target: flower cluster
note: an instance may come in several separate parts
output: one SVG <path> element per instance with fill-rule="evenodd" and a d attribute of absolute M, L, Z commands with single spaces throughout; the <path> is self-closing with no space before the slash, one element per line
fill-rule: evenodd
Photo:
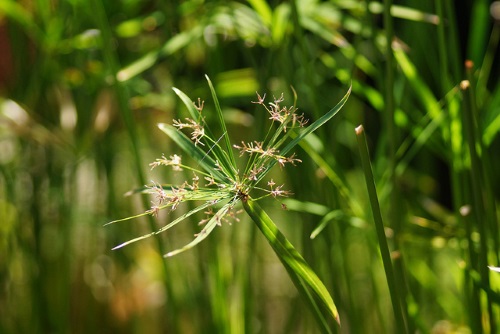
<path fill-rule="evenodd" d="M 152 167 L 150 168 L 153 169 L 161 165 L 168 166 L 172 166 L 174 171 L 180 171 L 182 170 L 181 165 L 181 157 L 175 154 L 172 157 L 171 155 L 169 160 L 163 154 L 161 159 L 156 159 L 155 162 L 148 164 Z"/>
<path fill-rule="evenodd" d="M 180 130 L 185 129 L 191 129 L 191 138 L 194 142 L 196 146 L 199 144 L 203 146 L 206 145 L 200 140 L 205 137 L 204 120 L 201 114 L 203 110 L 204 106 L 204 102 L 198 97 L 198 104 L 193 103 L 194 109 L 197 111 L 198 115 L 196 115 L 198 120 L 195 120 L 191 118 L 185 118 L 185 122 L 178 120 L 173 119 L 173 126 Z"/>
<path fill-rule="evenodd" d="M 269 103 L 269 107 L 265 103 L 265 93 L 262 98 L 257 92 L 258 101 L 252 101 L 252 103 L 258 104 L 264 106 L 270 115 L 269 119 L 273 121 L 279 122 L 283 127 L 283 131 L 286 132 L 287 128 L 290 124 L 292 128 L 299 127 L 303 127 L 309 122 L 304 116 L 304 114 L 299 115 L 296 113 L 297 109 L 295 106 L 283 107 L 279 104 L 284 101 L 283 93 L 279 98 L 274 98 L 274 102 Z"/>
<path fill-rule="evenodd" d="M 283 185 L 273 188 L 275 185 L 275 183 L 272 178 L 268 183 L 268 185 L 271 189 L 270 194 L 275 198 L 279 196 L 288 197 L 288 196 L 294 194 L 287 190 L 282 190 Z"/>
<path fill-rule="evenodd" d="M 252 102 L 264 106 L 274 124 L 276 121 L 279 125 L 271 139 L 264 141 L 241 142 L 241 145 L 231 145 L 238 150 L 240 157 L 248 153 L 250 163 L 249 163 L 243 173 L 236 172 L 234 176 L 227 172 L 230 161 L 220 162 L 229 156 L 227 152 L 221 156 L 214 153 L 213 165 L 207 166 L 214 171 L 222 172 L 224 178 L 216 178 L 212 172 L 196 170 L 182 165 L 181 157 L 175 154 L 168 159 L 164 156 L 149 165 L 153 168 L 160 166 L 171 166 L 174 171 L 180 171 L 184 168 L 192 169 L 195 173 L 191 183 L 185 182 L 179 187 L 170 186 L 167 193 L 161 186 L 153 182 L 153 186 L 148 187 L 149 192 L 156 195 L 156 200 L 148 212 L 154 215 L 158 215 L 158 210 L 167 205 L 174 211 L 180 202 L 187 200 L 186 194 L 189 190 L 191 195 L 195 192 L 217 193 L 224 197 L 231 198 L 234 204 L 239 200 L 246 200 L 252 189 L 257 189 L 265 193 L 257 199 L 269 196 L 274 198 L 290 196 L 291 192 L 282 189 L 284 185 L 276 186 L 273 180 L 267 183 L 268 188 L 257 187 L 259 182 L 272 166 L 272 161 L 276 162 L 282 169 L 287 164 L 295 165 L 301 162 L 294 153 L 289 156 L 280 154 L 280 146 L 284 141 L 282 137 L 288 136 L 287 130 L 305 126 L 307 122 L 303 114 L 297 115 L 295 106 L 285 107 L 280 105 L 284 101 L 283 94 L 278 98 L 274 98 L 273 102 L 265 104 L 265 94 L 263 97 L 257 93 L 257 102 Z M 204 106 L 204 101 L 198 99 L 198 103 L 193 105 L 196 112 L 192 118 L 185 118 L 184 122 L 180 120 L 173 120 L 173 126 L 179 131 L 186 129 L 190 130 L 190 137 L 195 146 L 211 147 L 205 152 L 207 159 L 216 148 L 222 150 L 219 144 L 220 139 L 216 141 L 206 136 L 205 131 L 206 123 L 201 114 Z M 204 212 L 208 217 L 201 221 L 202 224 L 208 222 L 214 211 L 210 208 Z M 232 204 L 224 216 L 234 217 L 238 211 L 233 210 Z M 199 173 L 206 183 L 201 188 Z M 218 217 L 218 225 L 224 217 Z"/>
<path fill-rule="evenodd" d="M 264 106 L 272 123 L 266 138 L 261 141 L 241 142 L 241 145 L 231 145 L 220 108 L 216 102 L 216 110 L 219 114 L 222 136 L 217 139 L 213 138 L 202 114 L 204 102 L 199 99 L 196 105 L 183 93 L 174 89 L 187 107 L 191 117 L 173 120 L 173 125 L 162 124 L 158 126 L 191 157 L 197 162 L 196 168 L 183 164 L 181 156 L 174 153 L 168 158 L 164 155 L 150 164 L 151 169 L 161 166 L 169 166 L 175 171 L 191 171 L 193 175 L 190 181 L 186 181 L 179 185 L 163 185 L 153 182 L 142 190 L 153 196 L 152 207 L 140 216 L 149 214 L 157 217 L 161 209 L 168 208 L 175 211 L 181 203 L 188 201 L 196 201 L 200 204 L 195 208 L 185 213 L 156 232 L 128 241 L 114 248 L 117 248 L 167 230 L 182 220 L 197 213 L 204 213 L 205 217 L 198 223 L 204 227 L 191 243 L 180 249 L 165 255 L 170 256 L 190 248 L 205 238 L 215 227 L 227 222 L 239 221 L 238 214 L 243 211 L 236 208 L 240 202 L 247 202 L 250 198 L 255 201 L 267 197 L 277 198 L 290 196 L 291 192 L 283 189 L 284 185 L 276 185 L 272 179 L 267 183 L 267 187 L 259 187 L 259 183 L 276 163 L 282 168 L 288 164 L 295 165 L 302 161 L 294 154 L 288 155 L 289 147 L 282 148 L 295 129 L 304 126 L 308 123 L 303 114 L 297 114 L 295 106 L 287 107 L 281 106 L 283 95 L 266 104 L 265 95 L 261 97 L 257 92 L 258 104 Z M 240 157 L 246 156 L 246 166 L 243 170 L 239 169 L 233 154 L 233 149 L 238 149 Z M 285 205 L 281 204 L 282 208 L 286 209 Z"/>
<path fill-rule="evenodd" d="M 186 123 L 184 123 L 180 120 L 173 120 L 174 126 L 178 128 L 178 129 L 182 129 L 187 128 L 192 129 L 191 135 L 191 139 L 195 142 L 195 145 L 199 144 L 204 146 L 203 142 L 201 142 L 201 140 L 205 135 L 205 131 L 203 126 L 194 120 L 189 118 L 185 118 Z"/>
<path fill-rule="evenodd" d="M 159 212 L 162 208 L 162 206 L 171 206 L 172 210 L 176 209 L 180 203 L 184 201 L 185 188 L 181 187 L 177 188 L 171 187 L 170 191 L 166 191 L 162 186 L 152 181 L 153 185 L 151 186 L 146 186 L 155 197 L 155 201 L 152 201 L 152 206 L 147 212 L 157 217 Z"/>
<path fill-rule="evenodd" d="M 276 149 L 271 147 L 269 148 L 263 149 L 262 142 L 255 141 L 252 143 L 248 143 L 242 142 L 242 146 L 234 145 L 232 146 L 239 150 L 241 157 L 245 153 L 253 154 L 255 153 L 260 155 L 263 157 L 270 157 L 274 159 L 279 163 L 280 167 L 284 167 L 287 162 L 295 166 L 297 162 L 298 163 L 303 162 L 299 159 L 295 158 L 295 153 L 288 157 L 283 156 L 274 153 L 278 151 Z"/>

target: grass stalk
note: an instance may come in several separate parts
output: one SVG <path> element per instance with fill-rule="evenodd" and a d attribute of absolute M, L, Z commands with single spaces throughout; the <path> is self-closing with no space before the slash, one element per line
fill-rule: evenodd
<path fill-rule="evenodd" d="M 395 273 L 385 233 L 385 229 L 381 213 L 372 170 L 368 150 L 366 139 L 363 126 L 361 125 L 356 128 L 357 141 L 359 149 L 369 197 L 378 240 L 391 299 L 394 313 L 397 333 L 409 333 L 405 323 L 401 301 L 401 297 L 397 285 Z"/>
<path fill-rule="evenodd" d="M 395 77 L 395 61 L 393 52 L 392 43 L 394 36 L 393 22 L 391 12 L 392 0 L 384 0 L 384 5 L 383 20 L 385 31 L 386 48 L 385 53 L 386 60 L 385 67 L 385 108 L 388 154 L 390 179 L 389 177 L 390 200 L 392 204 L 389 208 L 389 214 L 390 224 L 394 232 L 394 251 L 398 253 L 400 248 L 399 241 L 401 232 L 404 213 L 402 211 L 401 195 L 399 190 L 396 170 L 397 166 L 397 150 L 400 142 L 399 135 L 395 121 L 395 99 L 394 95 Z M 396 285 L 395 288 L 399 291 L 398 295 L 400 305 L 405 305 L 406 296 L 404 263 L 402 257 L 395 259 L 393 264 L 395 277 L 399 277 L 395 281 Z M 405 315 L 402 317 L 408 321 L 407 307 L 401 307 L 401 311 Z"/>
<path fill-rule="evenodd" d="M 438 43 L 439 66 L 440 70 L 440 75 L 441 83 L 440 81 L 441 89 L 441 94 L 445 94 L 449 89 L 450 82 L 449 81 L 449 63 L 447 45 L 446 40 L 445 21 L 444 17 L 443 0 L 439 0 L 435 2 L 436 12 L 439 17 L 439 23 L 437 27 Z"/>
<path fill-rule="evenodd" d="M 450 62 L 450 73 L 452 81 L 455 82 L 460 78 L 462 71 L 461 65 L 462 61 L 460 56 L 459 37 L 456 11 L 455 10 L 455 5 L 453 0 L 444 0 L 444 12 L 446 17 L 447 31 L 446 35 L 447 37 L 447 44 L 450 50 L 450 54 L 455 55 L 447 60 Z M 444 17 L 439 19 L 444 20 Z M 445 23 L 443 21 L 443 26 Z"/>
<path fill-rule="evenodd" d="M 464 177 L 463 150 L 462 146 L 456 144 L 459 142 L 462 134 L 453 129 L 455 124 L 464 124 L 461 120 L 459 107 L 456 101 L 445 99 L 445 104 L 442 109 L 447 113 L 449 128 L 443 128 L 444 133 L 444 137 L 451 149 L 449 150 L 450 174 L 454 209 L 456 213 L 456 217 L 465 227 L 467 238 L 468 246 L 468 255 L 469 265 L 477 269 L 477 253 L 472 246 L 473 242 L 472 236 L 474 219 L 468 215 L 459 215 L 460 209 L 468 200 L 466 197 L 468 185 L 463 182 Z M 439 25 L 437 26 L 438 40 L 438 50 L 440 69 L 441 88 L 440 93 L 445 94 L 449 89 L 452 82 L 458 80 L 461 71 L 459 65 L 462 61 L 459 55 L 458 48 L 456 44 L 457 37 L 455 15 L 452 2 L 448 0 L 440 0 L 435 3 L 436 8 L 436 12 L 440 19 Z M 481 308 L 479 288 L 473 283 L 469 273 L 467 270 L 464 274 L 464 287 L 466 302 L 469 307 L 469 316 L 470 326 L 473 333 L 482 333 Z"/>
<path fill-rule="evenodd" d="M 304 259 L 280 231 L 271 219 L 261 207 L 254 201 L 250 199 L 243 202 L 244 209 L 249 215 L 265 237 L 286 269 L 292 281 L 308 305 L 315 318 L 322 333 L 332 333 L 326 317 L 324 313 L 327 313 L 340 324 L 339 316 L 336 308 L 326 288 L 309 266 Z"/>
<path fill-rule="evenodd" d="M 129 93 L 125 85 L 117 80 L 117 74 L 120 69 L 118 57 L 113 48 L 107 45 L 113 45 L 113 39 L 103 3 L 97 0 L 92 0 L 92 6 L 95 10 L 95 19 L 98 26 L 102 33 L 102 42 L 104 46 L 102 49 L 105 65 L 109 69 L 113 79 L 113 86 L 119 107 L 119 110 L 126 127 L 130 139 L 135 165 L 135 169 L 137 180 L 141 185 L 147 184 L 143 169 L 144 165 L 139 151 L 139 147 L 137 131 L 135 126 L 136 122 L 133 120 L 133 116 L 129 106 Z M 166 253 L 166 249 L 161 238 L 156 236 L 155 241 L 159 251 L 162 255 Z M 150 230 L 153 232 L 156 228 L 154 219 L 151 215 L 147 215 Z M 162 261 L 162 268 L 164 273 L 164 277 L 168 277 L 168 270 L 166 261 Z M 148 198 L 143 196 L 142 199 L 142 204 L 145 209 L 149 207 Z M 171 292 L 170 284 L 165 280 L 163 283 L 165 285 L 166 291 Z"/>
<path fill-rule="evenodd" d="M 488 264 L 488 237 L 487 224 L 488 218 L 485 211 L 485 204 L 483 190 L 483 170 L 478 149 L 483 153 L 484 149 L 476 134 L 477 122 L 475 116 L 477 112 L 472 74 L 473 63 L 467 60 L 466 65 L 467 80 L 461 83 L 461 88 L 464 92 L 463 124 L 470 156 L 470 173 L 472 188 L 472 201 L 473 205 L 472 214 L 476 223 L 477 230 L 480 236 L 478 267 L 482 282 L 486 287 L 490 287 Z M 496 333 L 496 324 L 491 297 L 488 297 L 487 308 L 488 308 L 490 329 L 492 333 Z"/>
<path fill-rule="evenodd" d="M 481 64 L 485 51 L 488 39 L 488 32 L 490 23 L 489 16 L 489 7 L 490 1 L 486 0 L 477 0 L 472 2 L 471 15 L 471 26 L 469 31 L 467 57 L 472 60 L 476 64 Z"/>
<path fill-rule="evenodd" d="M 385 100 L 386 124 L 388 132 L 389 140 L 393 139 L 395 134 L 394 113 L 394 58 L 392 50 L 393 30 L 393 25 L 390 11 L 392 4 L 392 0 L 384 0 L 384 12 L 383 16 L 384 20 L 386 49 L 385 50 L 385 82 L 384 80 L 385 88 Z M 391 157 L 395 157 L 395 143 L 390 141 L 389 142 L 390 152 Z"/>
<path fill-rule="evenodd" d="M 396 131 L 396 126 L 394 117 L 395 111 L 394 88 L 394 57 L 392 48 L 393 32 L 393 25 L 390 11 L 392 4 L 392 0 L 385 0 L 383 17 L 384 21 L 386 46 L 385 53 L 385 77 L 384 81 L 385 89 L 385 124 L 387 132 L 387 138 L 386 136 L 388 150 L 389 170 L 390 175 L 389 182 L 389 186 L 391 190 L 391 200 L 395 204 L 390 207 L 389 214 L 390 222 L 396 236 L 395 240 L 397 240 L 397 234 L 400 229 L 401 215 L 399 209 L 401 206 L 397 203 L 401 200 L 398 192 L 396 178 L 396 154 L 398 142 Z"/>
<path fill-rule="evenodd" d="M 315 118 L 319 118 L 321 115 L 319 111 L 320 109 L 318 105 L 319 100 L 316 91 L 312 88 L 315 87 L 314 79 L 315 75 L 315 71 L 312 65 L 312 61 L 311 48 L 307 45 L 308 41 L 305 37 L 304 31 L 300 22 L 300 15 L 297 0 L 290 1 L 291 9 L 291 16 L 294 28 L 294 36 L 299 48 L 300 66 L 306 68 L 306 73 L 309 73 L 304 78 L 306 81 L 302 88 L 307 91 L 304 92 L 307 100 L 312 105 L 311 111 Z M 325 130 L 320 130 L 323 135 Z"/>
<path fill-rule="evenodd" d="M 483 186 L 484 200 L 486 220 L 491 231 L 490 235 L 493 241 L 496 265 L 500 265 L 500 239 L 498 223 L 498 218 L 496 214 L 496 210 L 495 195 L 492 188 L 493 182 L 493 168 L 491 164 L 491 157 L 488 151 L 488 148 L 483 139 L 481 134 L 478 134 L 476 139 L 481 148 L 481 164 L 483 180 Z M 498 47 L 500 40 L 500 24 L 497 20 L 494 25 L 491 34 L 490 39 L 482 65 L 477 78 L 477 83 L 475 86 L 475 94 L 478 104 L 473 106 L 481 111 L 473 111 L 473 116 L 483 114 L 486 104 L 479 102 L 487 100 L 488 92 L 488 83 L 491 77 L 493 64 L 495 57 L 495 51 Z M 470 73 L 468 79 L 471 80 Z"/>
<path fill-rule="evenodd" d="M 129 95 L 126 85 L 116 80 L 116 76 L 119 70 L 119 61 L 116 54 L 111 47 L 102 47 L 105 64 L 113 78 L 113 86 L 119 106 L 119 110 L 126 127 L 130 140 L 134 159 L 138 182 L 143 185 L 147 183 L 143 169 L 144 165 L 139 150 L 138 135 L 129 105 Z M 103 45 L 113 45 L 113 40 L 111 30 L 103 5 L 100 1 L 94 0 L 92 2 L 96 12 L 96 22 L 102 33 Z M 151 231 L 156 231 L 154 220 L 152 216 L 148 215 Z M 164 254 L 164 248 L 160 238 L 156 238 L 160 252 Z M 147 198 L 143 196 L 142 200 L 144 208 L 148 208 L 149 204 Z"/>

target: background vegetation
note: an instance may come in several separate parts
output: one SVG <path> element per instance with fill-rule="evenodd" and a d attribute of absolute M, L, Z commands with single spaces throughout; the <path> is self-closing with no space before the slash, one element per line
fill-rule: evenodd
<path fill-rule="evenodd" d="M 500 276 L 486 266 L 499 266 L 500 243 L 498 226 L 500 118 L 499 3 L 490 1 L 414 0 L 381 3 L 373 1 L 201 1 L 1 0 L 0 11 L 0 333 L 317 333 L 316 323 L 272 251 L 247 218 L 215 230 L 209 238 L 193 250 L 165 261 L 161 252 L 183 246 L 199 229 L 196 218 L 163 235 L 111 252 L 116 245 L 166 223 L 171 215 L 102 227 L 108 221 L 146 211 L 150 199 L 124 194 L 151 181 L 165 182 L 177 176 L 165 169 L 149 170 L 148 164 L 161 156 L 180 152 L 155 125 L 185 116 L 185 109 L 171 89 L 174 85 L 193 98 L 206 99 L 207 122 L 216 121 L 204 73 L 213 80 L 234 144 L 259 138 L 268 117 L 254 104 L 256 91 L 277 96 L 283 92 L 288 103 L 293 105 L 292 85 L 297 93 L 299 110 L 315 121 L 342 98 L 352 82 L 353 92 L 340 114 L 303 143 L 297 153 L 303 163 L 283 173 L 278 168 L 273 175 L 295 193 L 285 212 L 273 199 L 263 204 L 285 234 L 306 258 L 330 291 L 339 310 L 342 328 L 332 324 L 333 333 L 398 333 L 368 197 L 354 128 L 362 123 L 367 136 L 375 180 L 392 257 L 405 327 L 412 333 L 496 333 L 498 329 Z"/>

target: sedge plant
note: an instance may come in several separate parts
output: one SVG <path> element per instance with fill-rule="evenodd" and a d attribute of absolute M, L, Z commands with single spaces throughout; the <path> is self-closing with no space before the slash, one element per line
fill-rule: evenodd
<path fill-rule="evenodd" d="M 207 75 L 208 84 L 211 91 L 222 135 L 217 138 L 207 125 L 203 112 L 204 102 L 199 99 L 196 104 L 180 90 L 173 88 L 189 111 L 190 117 L 173 121 L 173 125 L 161 123 L 157 126 L 190 157 L 198 163 L 196 167 L 184 164 L 181 155 L 163 156 L 150 164 L 151 168 L 167 166 L 176 171 L 186 170 L 192 173 L 192 178 L 181 184 L 162 184 L 155 182 L 140 189 L 136 192 L 151 194 L 155 197 L 150 209 L 138 215 L 110 222 L 111 224 L 146 215 L 158 216 L 159 211 L 163 209 L 174 210 L 181 204 L 188 201 L 194 201 L 197 205 L 158 230 L 122 243 L 112 249 L 117 249 L 166 231 L 195 214 L 204 213 L 207 217 L 198 222 L 202 229 L 191 242 L 180 248 L 166 253 L 163 257 L 171 257 L 192 248 L 204 240 L 218 226 L 227 221 L 237 220 L 242 207 L 251 218 L 270 244 L 285 268 L 293 282 L 310 307 L 322 331 L 330 334 L 329 320 L 333 319 L 340 324 L 339 316 L 333 300 L 325 286 L 299 253 L 279 230 L 273 221 L 257 202 L 267 197 L 279 198 L 288 196 L 292 193 L 270 179 L 265 182 L 264 178 L 277 163 L 281 169 L 288 165 L 295 165 L 301 161 L 291 150 L 307 135 L 313 132 L 334 116 L 343 106 L 349 97 L 350 89 L 336 106 L 310 125 L 304 115 L 298 113 L 295 106 L 283 106 L 283 95 L 266 104 L 265 97 L 257 94 L 257 101 L 253 102 L 264 107 L 272 123 L 263 141 L 242 142 L 238 144 L 231 144 L 218 100 L 213 86 Z M 246 156 L 245 168 L 240 172 L 234 151 L 239 151 L 239 157 Z"/>

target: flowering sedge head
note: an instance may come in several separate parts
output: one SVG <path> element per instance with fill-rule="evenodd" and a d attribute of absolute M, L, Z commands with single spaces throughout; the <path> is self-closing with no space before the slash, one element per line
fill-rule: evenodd
<path fill-rule="evenodd" d="M 186 218 L 197 213 L 204 213 L 205 217 L 198 223 L 204 227 L 191 243 L 180 249 L 165 255 L 171 256 L 194 246 L 206 237 L 215 227 L 227 222 L 239 221 L 238 214 L 242 211 L 235 208 L 238 203 L 270 197 L 277 199 L 293 194 L 284 189 L 284 185 L 276 185 L 272 179 L 266 186 L 259 186 L 260 182 L 276 163 L 282 168 L 289 164 L 293 166 L 302 161 L 293 154 L 287 156 L 282 147 L 296 128 L 303 127 L 307 122 L 303 115 L 297 115 L 295 106 L 287 107 L 282 106 L 283 95 L 266 104 L 264 96 L 257 95 L 257 104 L 261 105 L 269 115 L 271 122 L 267 135 L 263 140 L 246 142 L 236 145 L 230 143 L 222 115 L 212 86 L 210 86 L 213 94 L 222 132 L 221 137 L 215 137 L 208 127 L 202 114 L 205 103 L 199 99 L 197 104 L 193 103 L 185 94 L 178 90 L 174 89 L 187 107 L 191 117 L 173 120 L 173 125 L 162 124 L 158 126 L 194 160 L 197 166 L 185 165 L 181 156 L 175 153 L 167 158 L 164 154 L 149 165 L 153 169 L 162 166 L 172 167 L 172 171 L 192 173 L 191 179 L 177 185 L 167 184 L 162 185 L 153 181 L 141 191 L 152 195 L 152 207 L 144 213 L 124 220 L 144 215 L 152 215 L 156 217 L 162 209 L 176 210 L 182 202 L 195 201 L 200 204 L 194 209 L 190 210 L 156 232 L 120 244 L 115 249 L 164 231 Z M 243 170 L 238 169 L 233 149 L 238 150 L 240 157 L 245 156 L 246 164 Z"/>
<path fill-rule="evenodd" d="M 261 192 L 258 199 L 270 196 L 276 199 L 289 196 L 291 192 L 281 189 L 285 186 L 275 186 L 274 182 L 269 182 L 266 188 L 258 186 L 263 177 L 267 174 L 273 165 L 277 163 L 283 169 L 287 164 L 294 165 L 301 162 L 294 153 L 287 156 L 280 154 L 280 147 L 285 143 L 285 139 L 290 135 L 290 131 L 299 127 L 303 127 L 307 122 L 303 115 L 298 115 L 294 106 L 286 107 L 281 105 L 284 100 L 282 95 L 266 105 L 265 98 L 257 94 L 257 101 L 252 103 L 261 104 L 270 116 L 271 124 L 266 138 L 261 141 L 242 142 L 238 145 L 234 144 L 232 148 L 237 149 L 240 157 L 247 156 L 248 160 L 245 168 L 242 172 L 232 163 L 230 157 L 233 153 L 225 151 L 220 143 L 222 136 L 216 140 L 204 131 L 208 128 L 202 115 L 204 102 L 198 99 L 198 104 L 194 104 L 194 110 L 198 113 L 197 117 L 185 118 L 185 121 L 174 120 L 173 125 L 178 132 L 185 133 L 190 138 L 195 147 L 200 148 L 205 152 L 203 158 L 207 163 L 202 165 L 204 170 L 183 165 L 181 157 L 175 154 L 168 159 L 164 156 L 149 165 L 153 168 L 160 166 L 171 166 L 174 171 L 180 171 L 184 169 L 192 170 L 196 178 L 196 183 L 186 182 L 177 188 L 170 186 L 171 196 L 167 198 L 168 206 L 173 211 L 179 204 L 173 200 L 179 201 L 190 200 L 190 198 L 177 196 L 181 192 L 203 192 L 207 194 L 212 191 L 221 200 L 228 200 L 233 208 L 239 200 L 247 200 L 254 190 Z M 157 195 L 150 212 L 157 215 L 157 208 L 164 206 L 165 199 Z M 150 193 L 154 194 L 159 192 L 158 187 L 155 183 L 150 189 Z M 223 177 L 215 178 L 215 172 Z M 204 183 L 201 187 L 200 182 Z"/>

